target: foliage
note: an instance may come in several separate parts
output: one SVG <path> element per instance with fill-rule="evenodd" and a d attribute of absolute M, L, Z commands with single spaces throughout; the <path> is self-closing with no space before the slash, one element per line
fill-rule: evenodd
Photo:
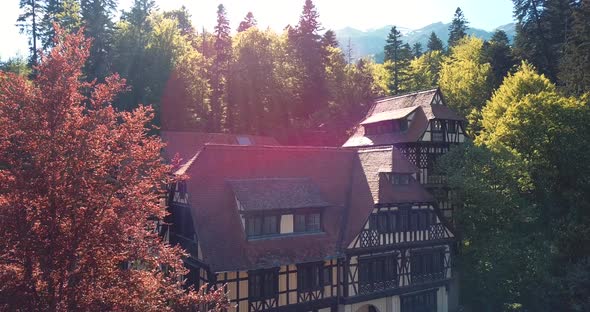
<path fill-rule="evenodd" d="M 82 20 L 86 36 L 92 39 L 92 45 L 90 49 L 90 56 L 86 65 L 85 71 L 88 81 L 96 78 L 102 81 L 112 70 L 111 66 L 113 54 L 113 48 L 114 24 L 112 20 L 117 3 L 115 0 L 80 0 L 80 7 Z"/>
<path fill-rule="evenodd" d="M 580 95 L 586 92 L 590 92 L 590 57 L 590 45 L 587 43 L 590 42 L 590 1 L 580 1 L 579 5 L 573 9 L 571 31 L 568 36 L 564 49 L 564 56 L 560 63 L 559 79 L 563 82 L 565 91 L 575 95 Z"/>
<path fill-rule="evenodd" d="M 441 51 L 436 50 L 434 51 L 430 51 L 423 54 L 419 57 L 413 59 L 410 63 L 408 73 L 409 77 L 410 77 L 407 83 L 407 90 L 416 91 L 438 86 L 439 74 L 443 57 Z"/>
<path fill-rule="evenodd" d="M 491 66 L 482 58 L 483 40 L 473 37 L 465 37 L 458 42 L 451 50 L 449 56 L 443 58 L 441 67 L 439 84 L 449 106 L 454 109 L 463 116 L 468 117 L 472 131 L 478 130 L 472 127 L 477 126 L 478 120 L 474 118 L 484 105 L 491 93 L 490 82 Z"/>
<path fill-rule="evenodd" d="M 239 32 L 245 31 L 252 27 L 256 27 L 257 26 L 257 22 L 252 12 L 248 12 L 246 16 L 242 22 L 241 21 L 237 30 Z"/>
<path fill-rule="evenodd" d="M 150 119 L 154 116 L 152 108 L 141 106 L 131 112 L 119 112 L 110 105 L 116 95 L 125 89 L 124 81 L 115 75 L 106 78 L 104 83 L 83 82 L 82 69 L 89 54 L 89 43 L 81 32 L 66 36 L 58 30 L 58 37 L 66 37 L 43 58 L 36 77 L 32 82 L 11 73 L 0 73 L 0 134 L 5 138 L 0 145 L 0 186 L 0 233 L 4 239 L 0 244 L 0 309 L 15 311 L 63 311 L 84 310 L 89 311 L 122 310 L 130 311 L 195 310 L 201 304 L 220 310 L 228 306 L 222 292 L 207 293 L 182 290 L 179 277 L 186 273 L 181 257 L 186 253 L 164 243 L 157 233 L 154 220 L 161 220 L 167 213 L 160 200 L 170 179 L 171 166 L 162 164 L 160 153 L 163 144 L 159 138 L 148 135 Z"/>
<path fill-rule="evenodd" d="M 479 143 L 489 139 L 490 135 L 495 132 L 498 126 L 502 121 L 506 112 L 520 101 L 526 96 L 532 94 L 537 94 L 543 92 L 555 92 L 555 85 L 550 82 L 545 76 L 538 74 L 533 66 L 523 61 L 517 71 L 513 74 L 509 74 L 504 80 L 502 84 L 493 94 L 492 98 L 488 101 L 486 105 L 482 110 L 482 129 L 481 134 L 477 139 Z"/>
<path fill-rule="evenodd" d="M 40 33 L 40 23 L 42 16 L 41 0 L 20 0 L 19 7 L 22 11 L 17 20 L 17 26 L 19 26 L 21 33 L 25 33 L 29 35 L 29 45 L 30 55 L 29 64 L 36 65 L 38 61 L 38 44 Z"/>
<path fill-rule="evenodd" d="M 405 91 L 403 87 L 407 79 L 407 71 L 409 63 L 412 57 L 412 51 L 408 44 L 404 44 L 401 40 L 401 32 L 397 30 L 397 26 L 393 26 L 390 31 L 384 49 L 385 58 L 384 59 L 386 67 L 390 70 L 392 79 L 390 83 L 390 93 L 395 94 Z"/>
<path fill-rule="evenodd" d="M 430 35 L 427 45 L 427 50 L 432 52 L 433 51 L 444 51 L 444 48 L 442 40 L 434 33 L 434 30 Z"/>
<path fill-rule="evenodd" d="M 449 176 L 450 185 L 459 189 L 460 198 L 465 204 L 458 217 L 463 236 L 461 258 L 463 271 L 461 283 L 465 293 L 464 302 L 474 310 L 507 311 L 517 308 L 523 311 L 582 310 L 588 305 L 584 295 L 587 282 L 581 279 L 587 274 L 590 240 L 590 202 L 586 199 L 590 185 L 588 180 L 590 155 L 584 150 L 590 139 L 585 135 L 590 129 L 590 109 L 586 99 L 566 97 L 556 92 L 556 87 L 545 77 L 536 73 L 531 65 L 523 63 L 517 72 L 508 76 L 482 111 L 482 132 L 475 140 L 476 145 L 453 151 L 444 157 L 441 165 Z"/>
<path fill-rule="evenodd" d="M 231 42 L 229 22 L 224 6 L 220 4 L 217 11 L 217 22 L 214 33 L 215 37 L 214 48 L 214 55 L 212 65 L 210 71 L 211 99 L 210 101 L 211 111 L 209 122 L 208 130 L 212 132 L 218 132 L 222 129 L 223 113 L 227 95 L 225 87 L 228 76 L 229 64 L 231 56 Z"/>
<path fill-rule="evenodd" d="M 494 89 L 500 86 L 504 78 L 514 66 L 516 63 L 512 55 L 512 50 L 510 46 L 509 39 L 504 31 L 498 30 L 493 35 L 489 42 L 485 42 L 483 51 L 484 59 L 492 66 L 492 76 L 491 81 Z"/>
<path fill-rule="evenodd" d="M 458 7 L 454 13 L 454 17 L 449 28 L 449 32 L 448 47 L 451 48 L 460 42 L 460 40 L 466 36 L 466 32 L 468 27 L 468 22 L 464 16 L 462 10 Z"/>
<path fill-rule="evenodd" d="M 16 74 L 20 76 L 28 76 L 31 72 L 26 60 L 22 58 L 16 57 L 12 58 L 10 58 L 4 62 L 0 62 L 0 71 L 2 71 L 8 73 L 8 72 Z"/>

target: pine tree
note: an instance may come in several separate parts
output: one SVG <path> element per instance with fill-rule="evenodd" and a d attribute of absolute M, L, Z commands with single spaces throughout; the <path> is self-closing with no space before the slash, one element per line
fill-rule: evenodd
<path fill-rule="evenodd" d="M 228 75 L 228 69 L 231 56 L 231 42 L 229 21 L 224 6 L 220 4 L 217 11 L 217 24 L 214 30 L 215 37 L 214 50 L 214 57 L 211 69 L 211 75 L 210 82 L 212 91 L 211 98 L 211 112 L 209 130 L 213 132 L 218 132 L 222 130 L 223 113 L 226 99 L 226 82 Z"/>
<path fill-rule="evenodd" d="M 289 31 L 289 37 L 299 59 L 303 65 L 304 76 L 302 85 L 301 98 L 301 102 L 293 111 L 295 117 L 303 120 L 307 120 L 313 112 L 321 111 L 327 107 L 327 103 L 326 76 L 324 62 L 325 54 L 323 53 L 322 36 L 319 34 L 322 28 L 319 19 L 319 15 L 312 0 L 306 0 L 297 26 Z"/>
<path fill-rule="evenodd" d="M 404 44 L 401 40 L 401 32 L 397 30 L 397 26 L 393 26 L 390 31 L 384 49 L 384 60 L 387 67 L 391 73 L 390 90 L 391 94 L 397 94 L 402 91 L 402 85 L 406 78 L 406 71 L 412 56 L 411 48 L 408 43 Z"/>
<path fill-rule="evenodd" d="M 241 21 L 237 30 L 238 32 L 242 32 L 252 27 L 256 27 L 257 26 L 257 22 L 252 12 L 248 12 L 246 16 L 242 22 Z"/>
<path fill-rule="evenodd" d="M 38 54 L 40 35 L 41 34 L 40 25 L 43 10 L 40 4 L 43 1 L 37 0 L 20 0 L 19 7 L 23 12 L 19 16 L 17 20 L 17 24 L 19 27 L 21 32 L 29 34 L 29 48 L 30 52 L 29 65 L 36 65 L 38 62 Z"/>
<path fill-rule="evenodd" d="M 431 52 L 436 51 L 443 51 L 444 49 L 443 43 L 442 41 L 433 31 L 430 35 L 427 45 L 427 51 Z"/>
<path fill-rule="evenodd" d="M 329 47 L 338 48 L 339 46 L 336 36 L 335 32 L 332 30 L 327 30 L 324 34 L 322 38 L 322 45 L 325 47 Z"/>
<path fill-rule="evenodd" d="M 412 47 L 412 50 L 413 56 L 417 58 L 421 56 L 423 52 L 422 49 L 422 44 L 420 42 L 416 42 Z"/>
<path fill-rule="evenodd" d="M 556 81 L 557 77 L 558 66 L 567 36 L 571 29 L 572 15 L 572 6 L 581 1 L 557 0 L 513 0 L 514 4 L 514 11 L 517 22 L 517 33 L 514 41 L 515 53 L 519 58 L 528 60 L 533 63 L 538 70 L 547 75 L 551 80 Z"/>
<path fill-rule="evenodd" d="M 85 68 L 85 72 L 88 80 L 97 79 L 102 80 L 109 74 L 111 67 L 109 56 L 112 52 L 113 36 L 113 23 L 111 19 L 116 9 L 117 4 L 116 0 L 81 0 L 81 13 L 86 36 L 93 39 L 90 51 L 90 56 Z"/>
<path fill-rule="evenodd" d="M 564 56 L 560 64 L 559 78 L 564 84 L 564 89 L 568 92 L 575 95 L 580 95 L 590 91 L 590 44 L 588 44 L 590 41 L 590 1 L 584 0 L 578 6 L 574 8 L 573 13 L 572 28 L 566 44 L 564 48 Z"/>
<path fill-rule="evenodd" d="M 484 47 L 483 52 L 485 60 L 492 66 L 492 84 L 494 90 L 499 86 L 506 75 L 516 63 L 513 57 L 508 37 L 504 31 L 498 30 L 493 35 L 489 42 L 484 43 Z"/>
<path fill-rule="evenodd" d="M 454 17 L 449 28 L 449 35 L 448 44 L 449 48 L 454 46 L 460 39 L 466 36 L 466 32 L 468 27 L 468 22 L 464 16 L 462 10 L 458 7 L 455 12 Z"/>
<path fill-rule="evenodd" d="M 169 11 L 164 12 L 164 17 L 175 20 L 178 24 L 178 28 L 183 36 L 187 36 L 192 40 L 195 35 L 195 30 L 192 24 L 191 19 L 191 15 L 183 4 L 180 9 Z"/>

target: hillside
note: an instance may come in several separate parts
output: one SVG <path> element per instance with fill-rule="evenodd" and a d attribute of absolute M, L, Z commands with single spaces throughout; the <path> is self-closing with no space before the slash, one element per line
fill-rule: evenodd
<path fill-rule="evenodd" d="M 341 47 L 346 51 L 349 44 L 352 46 L 353 57 L 356 58 L 367 56 L 373 56 L 379 63 L 383 58 L 383 48 L 385 44 L 386 38 L 392 26 L 391 24 L 380 28 L 364 31 L 348 27 L 341 29 L 335 31 Z M 425 49 L 430 34 L 434 31 L 438 37 L 446 43 L 449 33 L 448 28 L 450 23 L 437 22 L 415 30 L 399 27 L 398 28 L 402 33 L 402 40 L 412 45 L 419 41 Z M 487 40 L 491 37 L 496 29 L 502 30 L 506 32 L 511 41 L 515 34 L 515 24 L 511 23 L 497 27 L 494 31 L 488 31 L 476 28 L 469 28 L 468 34 Z"/>

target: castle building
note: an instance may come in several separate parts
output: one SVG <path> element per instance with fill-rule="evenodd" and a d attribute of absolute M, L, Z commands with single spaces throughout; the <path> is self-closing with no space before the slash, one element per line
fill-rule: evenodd
<path fill-rule="evenodd" d="M 451 146 L 464 141 L 463 120 L 445 106 L 440 90 L 434 90 L 377 100 L 344 147 L 281 146 L 270 137 L 169 132 L 162 135 L 168 143 L 167 157 L 177 154 L 186 160 L 175 173 L 190 178 L 172 185 L 167 199 L 171 214 L 164 235 L 174 244 L 180 244 L 191 254 L 185 261 L 190 270 L 188 283 L 197 287 L 206 284 L 225 288 L 236 311 L 251 311 L 448 312 L 449 290 L 453 282 L 452 259 L 455 238 L 450 220 L 452 209 L 443 203 L 449 200 L 443 177 L 432 171 L 433 161 Z"/>

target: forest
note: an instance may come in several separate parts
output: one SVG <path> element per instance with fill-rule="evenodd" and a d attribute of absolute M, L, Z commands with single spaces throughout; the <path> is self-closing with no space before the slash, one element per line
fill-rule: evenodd
<path fill-rule="evenodd" d="M 461 304 L 470 311 L 590 311 L 590 155 L 587 151 L 590 140 L 590 0 L 513 0 L 517 34 L 512 43 L 501 30 L 488 41 L 465 35 L 470 23 L 460 8 L 456 9 L 447 42 L 432 33 L 427 46 L 409 45 L 401 41 L 401 33 L 393 26 L 384 47 L 384 63 L 377 63 L 371 58 L 352 59 L 351 47 L 339 46 L 333 31 L 322 27 L 320 14 L 311 0 L 304 0 L 298 25 L 286 25 L 281 33 L 257 27 L 256 12 L 249 12 L 234 31 L 230 27 L 225 6 L 218 5 L 216 26 L 211 32 L 191 25 L 191 15 L 184 7 L 171 11 L 160 11 L 153 0 L 135 0 L 132 7 L 117 13 L 117 0 L 20 0 L 21 14 L 18 22 L 30 40 L 30 58 L 25 60 L 16 58 L 1 63 L 0 70 L 34 80 L 43 66 L 42 56 L 50 54 L 60 36 L 81 31 L 89 39 L 88 56 L 79 75 L 87 83 L 108 83 L 112 74 L 117 73 L 128 85 L 127 91 L 113 98 L 113 106 L 122 113 L 152 104 L 155 130 L 222 132 L 271 135 L 288 144 L 305 144 L 308 135 L 323 135 L 322 144 L 340 146 L 375 98 L 437 87 L 443 92 L 447 104 L 466 118 L 470 142 L 446 154 L 438 164 L 438 170 L 446 174 L 462 206 L 458 216 Z"/>

